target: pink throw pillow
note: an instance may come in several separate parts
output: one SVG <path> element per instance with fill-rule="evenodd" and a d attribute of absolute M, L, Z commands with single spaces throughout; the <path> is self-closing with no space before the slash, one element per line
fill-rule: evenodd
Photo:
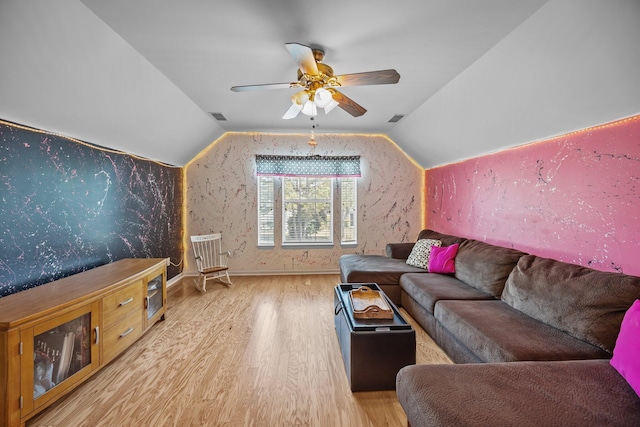
<path fill-rule="evenodd" d="M 640 397 L 640 300 L 636 300 L 625 314 L 622 322 L 621 327 L 613 352 L 613 356 L 610 363 L 626 380 L 636 393 Z"/>
<path fill-rule="evenodd" d="M 455 258 L 458 250 L 459 244 L 454 244 L 446 247 L 432 247 L 429 261 L 428 270 L 429 272 L 436 273 L 450 274 L 455 273 Z"/>

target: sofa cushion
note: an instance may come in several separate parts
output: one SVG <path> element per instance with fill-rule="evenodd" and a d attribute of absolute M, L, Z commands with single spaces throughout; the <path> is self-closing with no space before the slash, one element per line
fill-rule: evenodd
<path fill-rule="evenodd" d="M 404 242 L 402 243 L 388 243 L 385 247 L 385 254 L 389 257 L 394 258 L 407 259 L 415 243 L 416 242 Z M 429 229 L 424 229 L 420 232 L 417 240 L 426 239 L 440 240 L 443 246 L 447 246 L 464 241 L 466 239 L 460 237 L 443 234 Z"/>
<path fill-rule="evenodd" d="M 445 299 L 463 300 L 494 299 L 491 295 L 469 286 L 463 283 L 454 277 L 445 275 L 435 274 L 420 274 L 406 273 L 400 279 L 400 286 L 403 291 L 422 306 L 426 310 L 433 315 L 435 305 L 437 301 Z"/>
<path fill-rule="evenodd" d="M 503 289 L 507 278 L 519 259 L 524 253 L 513 249 L 496 246 L 475 240 L 466 240 L 460 244 L 455 262 L 456 278 L 499 299 Z"/>
<path fill-rule="evenodd" d="M 445 234 L 429 229 L 423 229 L 418 236 L 418 240 L 423 239 L 428 239 L 439 240 L 442 242 L 442 246 L 449 246 L 455 243 L 461 243 L 467 239 L 461 237 Z"/>
<path fill-rule="evenodd" d="M 635 300 L 640 297 L 640 278 L 617 273 L 603 272 L 580 266 L 530 255 L 521 257 L 506 283 L 502 298 L 507 304 L 536 319 L 568 333 L 579 339 L 597 346 L 611 353 L 624 315 Z"/>
<path fill-rule="evenodd" d="M 385 253 L 387 257 L 394 258 L 402 259 L 406 260 L 409 256 L 416 242 L 405 242 L 403 243 L 388 243 L 385 247 Z"/>
<path fill-rule="evenodd" d="M 431 251 L 434 246 L 441 246 L 441 241 L 437 240 L 429 239 L 421 239 L 416 242 L 409 256 L 406 261 L 407 264 L 416 267 L 427 269 L 429 263 Z"/>
<path fill-rule="evenodd" d="M 379 255 L 369 255 L 347 254 L 341 256 L 339 261 L 342 283 L 375 283 L 385 285 L 398 285 L 400 277 L 406 272 L 426 273 L 426 270 L 408 265 L 403 259 L 397 259 Z"/>
<path fill-rule="evenodd" d="M 572 427 L 595 426 L 640 426 L 640 400 L 617 372 L 604 360 L 585 361 L 529 362 L 490 364 L 443 365 L 413 365 L 402 368 L 397 375 L 396 384 L 398 399 L 412 427 L 439 426 L 497 427 L 516 426 L 523 427 L 554 426 Z"/>
<path fill-rule="evenodd" d="M 460 244 L 454 244 L 446 247 L 432 246 L 431 253 L 429 260 L 428 271 L 433 273 L 444 274 L 451 274 L 455 273 L 455 258 Z"/>
<path fill-rule="evenodd" d="M 619 334 L 617 338 L 611 361 L 611 365 L 623 376 L 640 397 L 640 300 L 636 300 L 624 316 Z"/>
<path fill-rule="evenodd" d="M 499 300 L 466 301 L 458 300 L 440 300 L 435 305 L 434 316 L 451 335 L 484 362 L 508 362 L 530 360 L 559 360 L 609 358 L 609 354 L 600 348 L 575 338 L 555 328 L 522 313 Z"/>

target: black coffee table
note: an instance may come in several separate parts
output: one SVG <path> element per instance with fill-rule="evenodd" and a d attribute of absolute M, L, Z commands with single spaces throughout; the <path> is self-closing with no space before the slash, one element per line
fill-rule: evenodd
<path fill-rule="evenodd" d="M 334 321 L 346 371 L 352 391 L 390 390 L 395 388 L 396 373 L 404 366 L 415 364 L 416 360 L 416 347 L 415 332 L 411 325 L 404 319 L 396 307 L 375 283 L 343 283 L 335 287 L 334 300 L 335 314 Z M 348 292 L 364 285 L 382 293 L 392 309 L 394 315 L 393 319 L 356 319 L 353 314 L 353 309 Z"/>

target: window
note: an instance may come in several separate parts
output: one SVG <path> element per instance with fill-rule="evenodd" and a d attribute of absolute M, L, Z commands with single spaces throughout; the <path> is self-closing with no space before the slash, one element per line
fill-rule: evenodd
<path fill-rule="evenodd" d="M 357 244 L 357 182 L 355 177 L 348 177 L 346 178 L 339 178 L 340 186 L 341 214 L 341 244 Z"/>
<path fill-rule="evenodd" d="M 274 246 L 276 229 L 281 231 L 283 245 L 308 244 L 332 244 L 334 224 L 340 231 L 340 242 L 344 245 L 353 245 L 357 243 L 357 181 L 355 177 L 338 178 L 312 177 L 283 177 L 259 176 L 258 181 L 258 246 Z M 280 192 L 281 179 L 282 181 L 282 202 L 276 206 L 276 191 Z M 340 214 L 334 217 L 333 204 L 340 207 Z M 282 226 L 276 223 L 276 218 L 282 218 Z M 332 191 L 335 185 L 339 191 Z"/>
<path fill-rule="evenodd" d="M 268 177 L 260 176 L 258 179 L 258 246 L 274 246 L 274 203 L 274 177 Z"/>
<path fill-rule="evenodd" d="M 329 244 L 333 243 L 333 195 L 332 178 L 316 177 L 283 177 L 282 244 L 313 244 L 322 243 Z"/>

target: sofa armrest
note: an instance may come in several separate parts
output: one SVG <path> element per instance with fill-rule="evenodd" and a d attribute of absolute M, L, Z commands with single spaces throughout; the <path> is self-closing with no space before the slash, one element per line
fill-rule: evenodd
<path fill-rule="evenodd" d="M 390 243 L 386 245 L 386 256 L 390 258 L 403 259 L 407 259 L 411 252 L 415 243 L 413 242 L 409 242 L 405 243 Z"/>

